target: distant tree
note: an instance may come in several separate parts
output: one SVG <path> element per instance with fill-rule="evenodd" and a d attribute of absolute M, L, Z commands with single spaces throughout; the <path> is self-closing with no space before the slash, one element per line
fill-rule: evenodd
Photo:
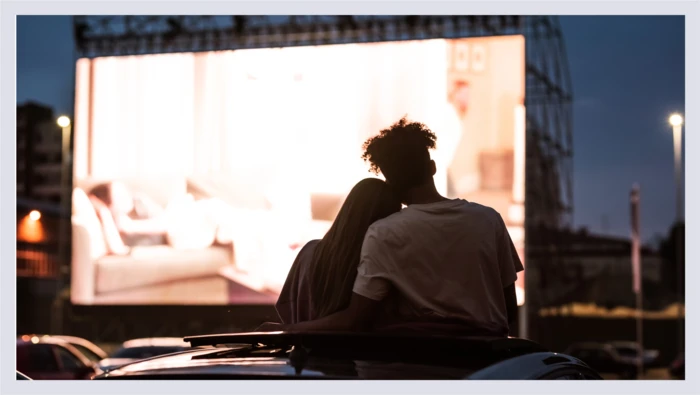
<path fill-rule="evenodd" d="M 675 294 L 678 290 L 678 275 L 677 270 L 679 264 L 682 272 L 680 278 L 680 291 L 684 300 L 685 291 L 684 287 L 685 279 L 685 224 L 681 222 L 673 225 L 669 231 L 667 238 L 662 241 L 660 245 L 659 252 L 663 260 L 663 268 L 662 273 L 664 286 Z"/>

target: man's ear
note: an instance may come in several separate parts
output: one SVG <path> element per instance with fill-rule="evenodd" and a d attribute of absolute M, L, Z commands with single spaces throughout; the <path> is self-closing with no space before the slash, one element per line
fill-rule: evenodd
<path fill-rule="evenodd" d="M 432 160 L 430 161 L 431 169 L 431 176 L 433 176 L 435 175 L 437 171 L 436 164 L 434 160 Z"/>

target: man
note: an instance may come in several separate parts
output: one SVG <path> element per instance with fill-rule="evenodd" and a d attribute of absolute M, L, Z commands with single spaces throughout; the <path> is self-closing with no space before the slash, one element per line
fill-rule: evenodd
<path fill-rule="evenodd" d="M 435 162 L 430 158 L 429 149 L 435 149 L 436 135 L 423 124 L 408 121 L 404 118 L 365 143 L 363 157 L 375 172 L 381 171 L 389 185 L 394 188 L 407 208 L 372 225 L 365 236 L 357 275 L 350 303 L 347 309 L 317 320 L 276 328 L 291 331 L 339 331 L 410 327 L 425 324 L 458 324 L 472 333 L 508 336 L 509 327 L 515 320 L 517 308 L 514 282 L 523 268 L 501 216 L 491 208 L 460 199 L 448 199 L 438 193 L 433 180 L 436 169 Z"/>

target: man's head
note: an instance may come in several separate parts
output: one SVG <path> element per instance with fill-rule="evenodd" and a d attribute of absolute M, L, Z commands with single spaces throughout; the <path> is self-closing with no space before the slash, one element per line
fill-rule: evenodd
<path fill-rule="evenodd" d="M 406 198 L 409 192 L 416 188 L 428 185 L 434 187 L 432 178 L 436 171 L 435 163 L 430 157 L 429 150 L 436 147 L 437 136 L 422 123 L 410 122 L 404 117 L 396 123 L 388 128 L 381 131 L 378 135 L 368 139 L 363 146 L 364 153 L 361 158 L 370 163 L 370 170 L 377 174 L 381 171 L 389 185 L 401 196 L 403 201 L 407 203 Z"/>

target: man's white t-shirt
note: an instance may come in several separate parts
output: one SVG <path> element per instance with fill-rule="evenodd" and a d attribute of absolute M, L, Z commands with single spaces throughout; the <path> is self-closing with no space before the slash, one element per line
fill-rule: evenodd
<path fill-rule="evenodd" d="M 429 204 L 414 204 L 397 213 L 376 222 L 369 229 L 364 240 L 358 272 L 353 291 L 362 296 L 381 302 L 391 294 L 394 312 L 403 323 L 448 320 L 464 322 L 489 333 L 507 333 L 508 322 L 504 288 L 514 283 L 523 267 L 500 214 L 492 208 L 459 199 L 455 199 Z"/>

